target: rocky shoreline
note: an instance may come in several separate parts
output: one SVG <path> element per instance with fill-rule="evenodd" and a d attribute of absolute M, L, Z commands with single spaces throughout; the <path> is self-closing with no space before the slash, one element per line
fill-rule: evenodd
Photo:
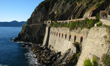
<path fill-rule="evenodd" d="M 50 49 L 46 47 L 42 47 L 41 44 L 36 44 L 29 42 L 24 42 L 14 39 L 9 39 L 14 42 L 18 42 L 23 44 L 22 47 L 26 47 L 26 46 L 30 47 L 32 52 L 36 55 L 37 61 L 36 62 L 40 63 L 40 66 L 72 66 L 70 65 L 75 66 L 78 60 L 78 57 L 77 59 L 76 54 L 71 54 L 71 50 L 67 50 L 67 52 L 65 54 L 61 55 L 61 52 L 56 52 L 52 50 L 50 50 Z M 36 66 L 36 64 L 33 65 Z"/>

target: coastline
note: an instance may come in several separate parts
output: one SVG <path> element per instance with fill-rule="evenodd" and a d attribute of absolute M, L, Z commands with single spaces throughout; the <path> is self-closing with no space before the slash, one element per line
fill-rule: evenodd
<path fill-rule="evenodd" d="M 40 45 L 42 44 L 37 44 L 29 42 L 25 42 L 17 40 L 16 41 L 16 37 L 15 39 L 10 39 L 11 41 L 16 42 L 23 44 L 22 46 L 24 47 L 28 46 L 32 52 L 34 55 L 35 53 L 34 58 L 38 58 L 37 59 L 35 62 L 34 66 L 40 65 L 41 66 L 58 66 L 67 65 L 71 65 L 75 66 L 77 62 L 76 63 L 77 60 L 77 57 L 76 58 L 75 54 L 71 54 L 71 50 L 67 50 L 67 52 L 62 55 L 61 56 L 61 52 L 55 52 L 54 50 L 50 50 L 50 49 L 44 46 L 44 47 Z M 75 62 L 73 62 L 71 61 L 74 59 L 76 60 Z"/>
<path fill-rule="evenodd" d="M 39 66 L 40 64 L 40 62 L 39 64 L 36 56 L 35 53 L 33 53 L 32 49 L 31 51 L 32 45 L 33 43 L 30 42 L 18 41 L 19 40 L 15 41 L 15 38 L 12 39 L 9 40 L 13 42 L 20 43 L 22 46 L 22 48 L 28 48 L 29 52 L 25 53 L 25 57 L 26 55 L 27 57 L 29 60 L 28 59 L 30 66 L 32 65 L 33 66 Z"/>

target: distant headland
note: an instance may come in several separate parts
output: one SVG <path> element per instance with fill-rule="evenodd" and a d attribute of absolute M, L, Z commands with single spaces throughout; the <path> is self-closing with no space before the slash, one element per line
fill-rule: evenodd
<path fill-rule="evenodd" d="M 0 22 L 0 27 L 21 27 L 25 24 L 26 24 L 27 21 L 23 21 L 19 22 L 15 20 L 14 21 L 8 22 Z"/>

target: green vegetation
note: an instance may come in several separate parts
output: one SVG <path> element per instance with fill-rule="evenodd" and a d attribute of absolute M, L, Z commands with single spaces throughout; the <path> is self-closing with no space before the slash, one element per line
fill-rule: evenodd
<path fill-rule="evenodd" d="M 74 54 L 74 55 L 70 57 L 70 61 L 75 65 L 78 61 L 80 54 L 81 53 L 78 53 Z"/>
<path fill-rule="evenodd" d="M 102 26 L 102 23 L 100 21 L 97 25 L 97 27 Z"/>
<path fill-rule="evenodd" d="M 68 27 L 68 23 L 63 23 L 55 22 L 54 24 L 52 23 L 51 22 L 50 27 Z"/>
<path fill-rule="evenodd" d="M 80 53 L 81 49 L 80 43 L 76 42 L 73 43 L 73 44 L 76 48 L 76 53 Z"/>
<path fill-rule="evenodd" d="M 84 66 L 98 66 L 98 62 L 96 57 L 94 57 L 92 63 L 89 58 L 87 59 L 85 59 L 84 64 Z"/>
<path fill-rule="evenodd" d="M 107 36 L 105 34 L 104 38 L 107 39 Z"/>
<path fill-rule="evenodd" d="M 106 54 L 105 53 L 102 57 L 102 61 L 105 66 L 110 66 L 110 55 Z"/>
<path fill-rule="evenodd" d="M 73 43 L 75 47 L 78 47 L 79 45 L 79 43 L 77 42 L 75 42 Z"/>
<path fill-rule="evenodd" d="M 73 44 L 76 48 L 76 53 L 72 56 L 70 58 L 71 63 L 73 63 L 75 65 L 78 61 L 80 54 L 81 54 L 79 46 L 80 44 L 78 42 L 74 42 Z"/>
<path fill-rule="evenodd" d="M 97 18 L 96 20 L 94 19 L 85 19 L 84 21 L 80 21 L 70 22 L 69 24 L 67 23 L 61 23 L 55 22 L 54 24 L 50 24 L 51 27 L 67 27 L 71 29 L 69 30 L 75 29 L 79 28 L 77 27 L 84 28 L 88 28 L 89 29 L 94 26 L 94 24 L 99 22 Z M 99 23 L 98 26 L 101 26 L 103 24 Z"/>
<path fill-rule="evenodd" d="M 65 0 L 63 1 L 68 2 L 70 0 Z"/>
<path fill-rule="evenodd" d="M 84 64 L 84 66 L 92 66 L 92 64 L 89 58 L 87 59 L 85 59 Z"/>
<path fill-rule="evenodd" d="M 99 21 L 100 17 L 99 19 L 100 16 L 98 12 L 96 15 L 96 21 Z"/>
<path fill-rule="evenodd" d="M 24 29 L 26 25 L 25 23 L 22 27 L 22 29 Z"/>
<path fill-rule="evenodd" d="M 96 1 L 98 2 L 102 1 L 100 0 Z"/>
<path fill-rule="evenodd" d="M 92 62 L 93 64 L 93 66 L 98 66 L 98 62 L 96 57 L 94 57 Z"/>
<path fill-rule="evenodd" d="M 70 48 L 67 50 L 70 51 L 72 49 Z"/>
<path fill-rule="evenodd" d="M 100 7 L 102 5 L 99 3 L 95 6 Z"/>

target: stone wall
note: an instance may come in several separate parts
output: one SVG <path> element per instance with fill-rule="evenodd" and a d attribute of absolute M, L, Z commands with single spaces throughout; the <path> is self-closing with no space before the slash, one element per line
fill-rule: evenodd
<path fill-rule="evenodd" d="M 49 37 L 50 28 L 48 26 L 47 28 L 46 26 L 45 31 L 46 29 L 44 38 L 43 42 L 43 46 L 47 46 L 48 45 Z"/>
<path fill-rule="evenodd" d="M 98 59 L 100 63 L 101 64 L 102 64 L 101 59 L 102 55 L 107 53 L 109 49 L 110 45 L 108 42 L 109 42 L 108 39 L 109 41 L 109 36 L 108 32 L 109 32 L 107 28 L 103 27 L 95 27 L 91 28 L 88 34 L 88 36 L 86 40 L 82 43 L 82 51 L 78 61 L 77 66 L 83 66 L 84 62 L 84 60 L 88 58 L 92 60 L 91 61 L 93 60 L 93 56 L 97 56 L 95 57 L 100 58 Z"/>
<path fill-rule="evenodd" d="M 81 36 L 83 39 L 83 41 L 87 38 L 88 32 L 90 30 L 86 29 L 82 29 L 84 30 L 79 29 L 70 31 L 69 28 L 59 27 L 61 28 L 56 28 L 52 27 L 51 29 L 50 27 L 50 34 L 48 47 L 52 50 L 55 50 L 56 52 L 59 51 L 63 54 L 64 53 L 69 49 L 71 48 L 71 51 L 74 53 L 76 53 L 76 49 L 74 45 L 73 46 L 74 41 L 81 43 L 80 42 Z M 75 41 L 75 37 L 76 35 L 76 39 Z"/>
<path fill-rule="evenodd" d="M 80 43 L 81 44 L 82 44 L 82 49 L 81 54 L 78 61 L 77 66 L 83 66 L 84 62 L 85 59 L 88 58 L 92 61 L 94 56 L 96 56 L 98 59 L 99 63 L 103 65 L 102 60 L 102 58 L 101 60 L 103 54 L 105 54 L 109 52 L 110 54 L 109 48 L 110 50 L 109 37 L 109 33 L 110 31 L 105 27 L 94 27 L 90 29 L 87 29 L 85 28 L 81 30 L 80 28 L 72 30 L 73 31 L 68 30 L 70 29 L 68 28 L 61 27 L 57 28 L 51 27 L 53 28 L 50 28 L 49 40 L 47 41 L 49 42 L 47 46 L 52 50 L 56 51 L 57 52 L 61 52 L 62 54 L 66 52 L 67 50 L 68 52 L 68 48 L 69 50 L 70 48 L 72 53 L 76 53 L 76 49 L 74 45 L 73 44 L 75 41 Z M 83 38 L 82 42 L 81 41 L 81 37 Z M 76 40 L 75 38 L 76 35 Z"/>

